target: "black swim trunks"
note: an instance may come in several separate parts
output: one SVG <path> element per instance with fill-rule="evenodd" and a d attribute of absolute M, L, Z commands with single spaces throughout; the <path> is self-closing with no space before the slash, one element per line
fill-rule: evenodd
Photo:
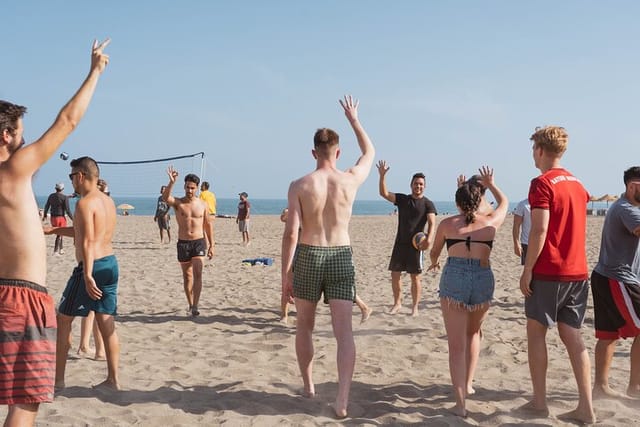
<path fill-rule="evenodd" d="M 202 257 L 206 256 L 207 252 L 207 245 L 205 237 L 200 239 L 192 240 L 178 240 L 177 245 L 177 257 L 179 262 L 190 262 L 193 257 Z"/>

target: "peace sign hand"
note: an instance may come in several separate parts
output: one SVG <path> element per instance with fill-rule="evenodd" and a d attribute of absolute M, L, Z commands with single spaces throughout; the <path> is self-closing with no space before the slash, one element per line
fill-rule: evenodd
<path fill-rule="evenodd" d="M 98 40 L 94 40 L 92 48 L 91 63 L 91 70 L 95 70 L 102 73 L 106 67 L 109 61 L 109 56 L 103 52 L 104 48 L 109 45 L 111 41 L 109 37 L 103 41 L 99 43 Z"/>

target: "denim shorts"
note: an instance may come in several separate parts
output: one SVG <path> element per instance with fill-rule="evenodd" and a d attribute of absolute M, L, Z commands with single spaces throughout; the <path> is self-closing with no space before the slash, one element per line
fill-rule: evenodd
<path fill-rule="evenodd" d="M 493 273 L 488 263 L 487 266 L 481 266 L 480 259 L 474 259 L 454 257 L 448 257 L 447 262 L 442 272 L 440 280 L 439 289 L 440 299 L 445 299 L 449 301 L 460 305 L 468 310 L 472 310 L 491 301 L 493 297 L 495 286 L 495 282 Z"/>

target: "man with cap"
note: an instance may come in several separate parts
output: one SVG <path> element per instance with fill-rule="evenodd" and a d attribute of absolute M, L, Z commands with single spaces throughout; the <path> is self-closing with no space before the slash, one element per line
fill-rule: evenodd
<path fill-rule="evenodd" d="M 69 207 L 68 197 L 63 194 L 64 185 L 61 181 L 55 185 L 55 192 L 50 194 L 45 205 L 43 213 L 43 221 L 45 221 L 50 208 L 51 216 L 50 222 L 52 227 L 66 227 L 67 225 L 65 214 L 73 221 L 73 217 Z M 60 235 L 56 235 L 54 247 L 54 254 L 64 254 L 63 245 L 63 237 Z"/>
<path fill-rule="evenodd" d="M 251 206 L 248 200 L 248 194 L 245 192 L 241 192 L 239 195 L 240 201 L 238 205 L 238 211 L 236 221 L 238 225 L 239 230 L 242 234 L 243 242 L 244 245 L 249 245 L 250 240 L 249 231 L 250 208 Z"/>

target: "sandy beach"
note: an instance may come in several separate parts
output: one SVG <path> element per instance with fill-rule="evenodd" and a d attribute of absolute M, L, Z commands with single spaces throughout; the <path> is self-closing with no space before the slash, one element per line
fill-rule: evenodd
<path fill-rule="evenodd" d="M 447 411 L 453 404 L 448 367 L 447 342 L 439 308 L 437 289 L 439 275 L 428 273 L 423 277 L 423 297 L 418 318 L 410 317 L 409 278 L 404 277 L 404 308 L 396 315 L 387 314 L 392 298 L 388 263 L 398 218 L 391 216 L 360 216 L 352 218 L 351 231 L 359 295 L 374 309 L 370 320 L 360 325 L 360 311 L 354 306 L 353 319 L 357 351 L 356 369 L 350 397 L 349 419 L 335 421 L 330 405 L 337 389 L 334 342 L 327 305 L 319 303 L 315 337 L 316 360 L 314 370 L 317 394 L 312 400 L 298 396 L 302 385 L 295 356 L 294 343 L 295 326 L 279 323 L 281 222 L 277 216 L 253 216 L 251 226 L 252 244 L 244 248 L 234 219 L 216 220 L 216 255 L 206 266 L 199 318 L 189 318 L 174 244 L 160 244 L 157 227 L 150 216 L 119 216 L 114 244 L 120 267 L 119 314 L 116 324 L 121 343 L 121 392 L 107 392 L 91 388 L 106 377 L 106 362 L 74 357 L 67 364 L 66 389 L 50 404 L 42 404 L 36 423 L 40 426 L 166 426 L 402 425 L 458 426 L 463 425 L 501 426 L 520 425 L 553 426 L 575 425 L 561 421 L 555 416 L 576 407 L 577 392 L 569 361 L 555 329 L 548 334 L 549 359 L 548 388 L 551 417 L 539 419 L 517 409 L 532 395 L 527 359 L 523 298 L 519 290 L 520 263 L 511 246 L 512 216 L 508 217 L 497 238 L 492 257 L 496 286 L 495 300 L 484 327 L 484 337 L 475 385 L 477 393 L 468 399 L 469 418 L 462 420 Z M 594 405 L 600 425 L 617 426 L 640 424 L 640 401 L 597 400 Z M 65 238 L 65 255 L 48 257 L 48 287 L 57 302 L 75 263 L 71 241 Z M 612 368 L 611 385 L 621 392 L 627 388 L 630 341 L 619 343 Z M 588 218 L 588 254 L 590 270 L 597 259 L 603 217 Z M 592 359 L 595 343 L 591 306 L 582 332 Z M 249 266 L 242 263 L 243 258 L 274 257 L 273 266 Z M 75 319 L 72 355 L 77 348 L 80 320 Z M 6 406 L 0 408 L 0 419 L 6 415 Z M 46 238 L 51 253 L 53 237 Z"/>

